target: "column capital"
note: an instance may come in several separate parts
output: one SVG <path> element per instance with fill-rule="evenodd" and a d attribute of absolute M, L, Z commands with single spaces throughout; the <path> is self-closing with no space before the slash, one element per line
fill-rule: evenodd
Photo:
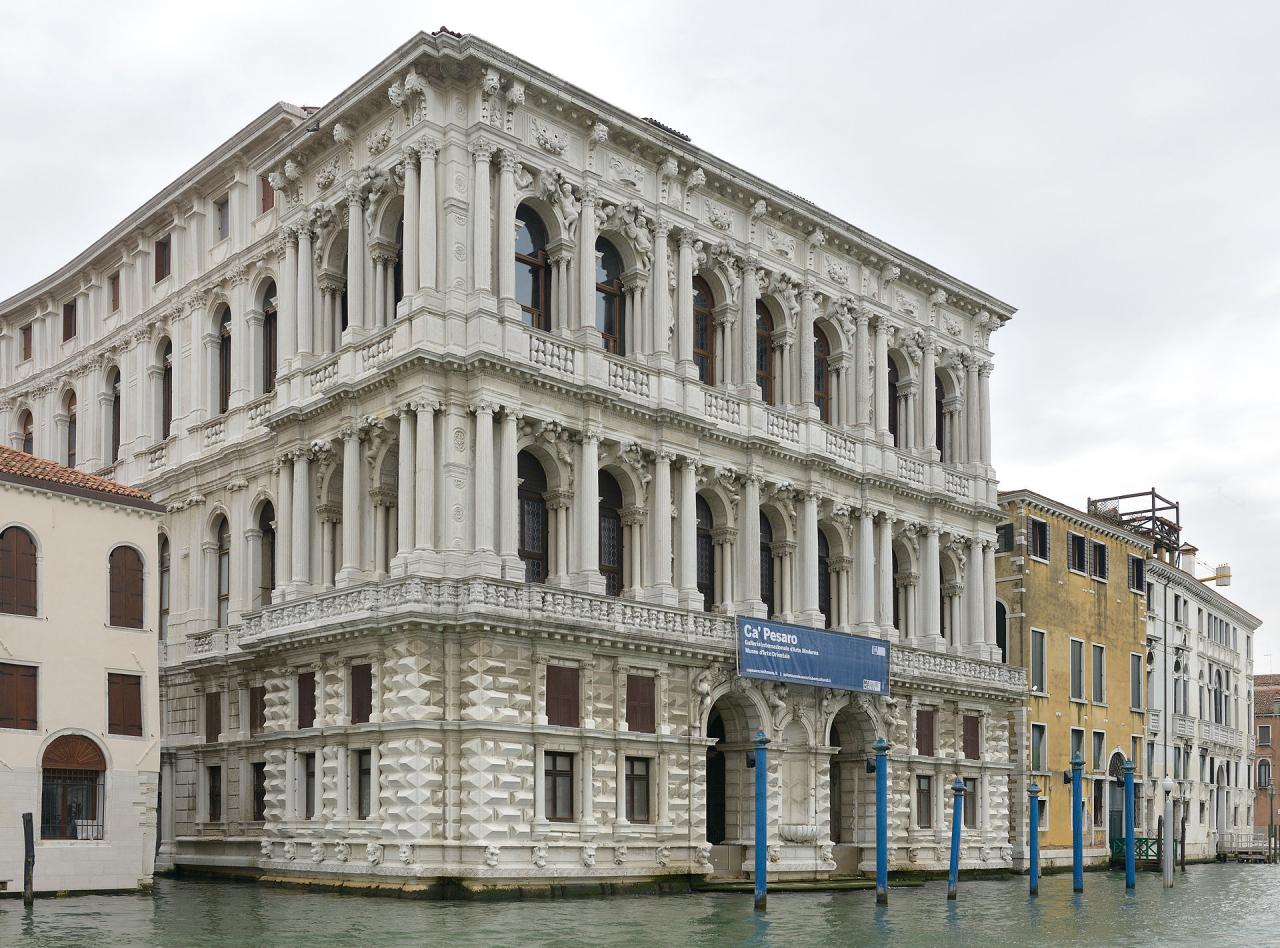
<path fill-rule="evenodd" d="M 505 147 L 501 149 L 499 157 L 500 169 L 503 173 L 514 173 L 519 163 L 519 154 L 513 149 L 509 147 Z"/>
<path fill-rule="evenodd" d="M 490 162 L 496 149 L 495 145 L 486 139 L 482 138 L 471 144 L 469 149 L 470 153 L 477 164 Z"/>
<path fill-rule="evenodd" d="M 412 146 L 423 160 L 434 160 L 439 154 L 441 147 L 440 141 L 431 136 L 425 136 L 415 140 L 412 144 Z"/>
<path fill-rule="evenodd" d="M 491 416 L 496 413 L 497 407 L 495 403 L 487 400 L 481 399 L 469 406 L 469 410 L 477 415 L 486 414 Z"/>

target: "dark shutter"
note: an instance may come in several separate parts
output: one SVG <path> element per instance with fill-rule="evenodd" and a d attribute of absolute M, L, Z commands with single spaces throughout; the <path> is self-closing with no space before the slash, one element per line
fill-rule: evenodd
<path fill-rule="evenodd" d="M 370 720 L 372 707 L 372 667 L 369 663 L 353 664 L 350 668 L 350 719 L 352 724 L 359 724 L 366 723 Z"/>
<path fill-rule="evenodd" d="M 33 539 L 23 528 L 13 526 L 0 533 L 0 612 L 19 615 L 36 616 L 36 547 Z"/>
<path fill-rule="evenodd" d="M 141 682 L 140 676 L 124 674 L 108 673 L 108 733 L 135 736 L 142 736 Z"/>
<path fill-rule="evenodd" d="M 548 665 L 546 675 L 546 710 L 549 724 L 570 727 L 580 727 L 580 702 L 579 669 L 575 667 Z"/>
<path fill-rule="evenodd" d="M 315 671 L 300 673 L 297 678 L 297 727 L 300 729 L 314 727 L 316 712 L 315 679 Z"/>
<path fill-rule="evenodd" d="M 222 730 L 222 705 L 220 692 L 206 692 L 205 697 L 205 739 L 207 743 L 217 743 Z"/>
<path fill-rule="evenodd" d="M 144 614 L 143 577 L 141 557 L 133 548 L 120 546 L 112 550 L 109 562 L 110 584 L 110 626 L 129 628 L 143 628 Z"/>
<path fill-rule="evenodd" d="M 255 735 L 265 730 L 265 686 L 258 685 L 250 687 L 249 694 L 249 711 L 250 733 Z"/>
<path fill-rule="evenodd" d="M 931 709 L 919 709 L 917 713 L 917 753 L 922 756 L 934 756 L 935 742 L 934 734 L 935 716 L 935 711 Z"/>
<path fill-rule="evenodd" d="M 625 716 L 629 732 L 656 733 L 655 679 L 650 676 L 628 675 L 627 682 Z"/>
<path fill-rule="evenodd" d="M 963 719 L 962 749 L 964 757 L 968 759 L 979 759 L 980 753 L 980 739 L 979 732 L 980 718 L 975 715 L 965 715 Z"/>
<path fill-rule="evenodd" d="M 37 726 L 37 696 L 38 668 L 33 666 L 0 663 L 0 727 L 35 730 Z"/>

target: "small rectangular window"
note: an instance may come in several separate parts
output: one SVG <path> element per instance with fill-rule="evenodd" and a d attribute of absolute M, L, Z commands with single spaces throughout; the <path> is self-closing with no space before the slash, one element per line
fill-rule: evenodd
<path fill-rule="evenodd" d="M 625 716 L 628 732 L 656 733 L 655 696 L 655 678 L 651 676 L 627 675 Z"/>
<path fill-rule="evenodd" d="M 372 708 L 372 666 L 367 663 L 350 665 L 350 720 L 352 724 L 361 724 L 370 722 Z"/>
<path fill-rule="evenodd" d="M 977 787 L 978 782 L 976 778 L 963 778 L 965 791 L 962 806 L 962 826 L 966 829 L 977 829 L 978 798 Z"/>
<path fill-rule="evenodd" d="M 927 775 L 919 775 L 916 779 L 916 809 L 917 827 L 924 829 L 928 829 L 932 827 L 933 808 L 932 803 L 932 777 Z"/>
<path fill-rule="evenodd" d="M 575 667 L 555 665 L 548 665 L 546 669 L 546 711 L 548 724 L 569 727 L 580 727 L 580 696 L 579 669 Z"/>
<path fill-rule="evenodd" d="M 29 323 L 20 328 L 21 350 L 21 361 L 27 361 L 31 359 L 33 354 L 33 324 Z"/>
<path fill-rule="evenodd" d="M 316 810 L 316 753 L 311 753 L 301 754 L 302 769 L 304 784 L 302 789 L 303 811 L 303 818 L 309 820 L 314 818 Z"/>
<path fill-rule="evenodd" d="M 1084 761 L 1084 729 L 1073 727 L 1070 732 L 1071 748 L 1071 758 L 1078 756 Z"/>
<path fill-rule="evenodd" d="M 1048 561 L 1050 555 L 1048 522 L 1028 517 L 1028 529 L 1029 555 L 1035 558 Z"/>
<path fill-rule="evenodd" d="M 556 752 L 546 752 L 544 764 L 545 803 L 546 819 L 553 821 L 568 822 L 574 820 L 574 755 L 570 753 Z"/>
<path fill-rule="evenodd" d="M 108 277 L 108 283 L 110 299 L 110 306 L 111 312 L 115 312 L 119 311 L 121 303 L 121 295 L 120 272 L 116 271 Z"/>
<path fill-rule="evenodd" d="M 1128 586 L 1131 591 L 1141 593 L 1145 591 L 1145 561 L 1141 556 L 1128 555 Z"/>
<path fill-rule="evenodd" d="M 917 709 L 916 735 L 918 755 L 931 757 L 935 755 L 935 709 Z"/>
<path fill-rule="evenodd" d="M 1068 533 L 1068 565 L 1071 570 L 1082 573 L 1086 573 L 1086 538 L 1082 535 L 1074 533 Z"/>
<path fill-rule="evenodd" d="M 38 666 L 0 663 L 0 728 L 37 730 L 37 698 Z"/>
<path fill-rule="evenodd" d="M 1084 643 L 1079 640 L 1071 639 L 1069 645 L 1070 677 L 1070 699 L 1083 701 L 1085 697 L 1083 678 L 1084 670 Z"/>
<path fill-rule="evenodd" d="M 226 196 L 214 202 L 214 213 L 217 241 L 225 240 L 229 235 L 230 225 L 229 200 Z"/>
<path fill-rule="evenodd" d="M 980 746 L 980 728 L 981 720 L 978 715 L 965 715 L 962 720 L 962 746 L 963 754 L 966 759 L 976 760 L 980 758 L 981 751 Z"/>
<path fill-rule="evenodd" d="M 370 818 L 373 795 L 372 764 L 372 753 L 368 749 L 356 751 L 356 772 L 357 776 L 356 785 L 356 807 L 357 819 L 364 820 Z"/>
<path fill-rule="evenodd" d="M 220 739 L 222 731 L 222 696 L 220 692 L 206 692 L 204 697 L 205 717 L 205 743 L 217 743 Z"/>
<path fill-rule="evenodd" d="M 260 214 L 263 214 L 273 209 L 274 205 L 274 190 L 267 176 L 259 176 L 258 180 L 259 184 L 259 204 Z"/>
<path fill-rule="evenodd" d="M 650 795 L 650 776 L 651 762 L 649 758 L 637 757 L 627 757 L 625 763 L 625 782 L 626 819 L 632 823 L 650 823 L 649 801 Z"/>
<path fill-rule="evenodd" d="M 109 673 L 107 677 L 108 697 L 108 732 L 112 734 L 132 736 L 142 736 L 141 676 L 128 674 Z"/>
<path fill-rule="evenodd" d="M 1104 797 L 1106 786 L 1106 781 L 1100 779 L 1092 781 L 1093 817 L 1093 826 L 1096 828 L 1102 828 L 1105 824 L 1105 812 Z"/>
<path fill-rule="evenodd" d="M 251 819 L 255 822 L 265 822 L 266 784 L 266 767 L 265 762 L 255 762 L 251 764 L 252 798 L 252 812 Z"/>
<path fill-rule="evenodd" d="M 261 734 L 265 729 L 265 701 L 266 687 L 261 685 L 250 686 L 249 693 L 249 730 L 251 735 Z"/>
<path fill-rule="evenodd" d="M 1260 724 L 1258 727 L 1258 745 L 1269 746 L 1271 743 L 1271 725 L 1267 724 Z"/>
<path fill-rule="evenodd" d="M 1092 699 L 1094 703 L 1102 704 L 1106 702 L 1105 646 L 1094 644 L 1092 648 Z"/>
<path fill-rule="evenodd" d="M 1005 553 L 1012 552 L 1014 547 L 1014 528 L 1012 523 L 1004 523 L 997 526 L 997 538 L 996 553 Z"/>
<path fill-rule="evenodd" d="M 1092 745 L 1091 768 L 1096 772 L 1100 772 L 1103 768 L 1103 759 L 1105 752 L 1105 732 L 1095 730 L 1092 734 Z"/>
<path fill-rule="evenodd" d="M 1092 545 L 1090 561 L 1092 577 L 1102 581 L 1108 580 L 1108 552 L 1106 544 L 1094 541 Z"/>
<path fill-rule="evenodd" d="M 1047 764 L 1046 729 L 1045 724 L 1033 724 L 1031 728 L 1031 768 L 1033 772 L 1045 772 Z"/>
<path fill-rule="evenodd" d="M 1130 658 L 1130 697 L 1132 710 L 1139 711 L 1143 710 L 1142 697 L 1142 684 L 1144 673 L 1142 655 L 1132 652 Z"/>
<path fill-rule="evenodd" d="M 171 271 L 171 235 L 167 235 L 156 240 L 154 244 L 154 282 L 159 282 L 169 276 Z"/>
<path fill-rule="evenodd" d="M 1031 633 L 1031 651 L 1032 655 L 1031 668 L 1032 675 L 1031 685 L 1032 691 L 1042 694 L 1047 693 L 1046 682 L 1046 666 L 1045 657 L 1046 635 L 1044 631 L 1033 629 Z"/>
<path fill-rule="evenodd" d="M 207 822 L 220 822 L 222 818 L 222 770 L 220 766 L 208 766 L 207 771 Z"/>
<path fill-rule="evenodd" d="M 298 674 L 296 682 L 297 700 L 297 729 L 303 729 L 315 727 L 316 708 L 316 675 L 314 671 L 309 671 Z"/>
<path fill-rule="evenodd" d="M 77 302 L 73 300 L 63 304 L 62 317 L 62 338 L 64 342 L 71 340 L 77 335 Z"/>

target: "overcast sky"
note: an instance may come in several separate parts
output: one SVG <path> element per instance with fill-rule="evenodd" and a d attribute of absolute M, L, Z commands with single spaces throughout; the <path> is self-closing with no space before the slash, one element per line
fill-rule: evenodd
<path fill-rule="evenodd" d="M 1256 649 L 1257 671 L 1280 671 L 1280 587 L 1270 546 L 1280 534 L 1280 415 L 1275 406 L 1280 338 L 1280 226 L 1274 185 L 1280 169 L 1280 5 L 1160 3 L 754 3 L 507 4 L 218 2 L 191 16 L 177 4 L 110 3 L 10 5 L 0 46 L 0 208 L 0 299 L 58 268 L 274 101 L 321 106 L 419 29 L 473 32 L 635 114 L 655 116 L 710 150 L 1020 308 L 1012 323 L 993 336 L 994 459 L 1004 488 L 1026 487 L 1083 508 L 1086 498 L 1156 487 L 1182 503 L 1184 534 L 1207 564 L 1232 563 L 1232 598 L 1270 624 Z"/>

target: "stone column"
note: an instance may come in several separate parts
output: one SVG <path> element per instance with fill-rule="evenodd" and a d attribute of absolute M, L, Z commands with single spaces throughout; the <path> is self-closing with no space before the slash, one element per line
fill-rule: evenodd
<path fill-rule="evenodd" d="M 937 460 L 941 457 L 937 447 L 936 416 L 936 344 L 931 340 L 925 340 L 922 350 L 921 363 L 922 388 L 921 407 L 921 433 L 920 446 L 928 459 Z"/>
<path fill-rule="evenodd" d="M 681 230 L 678 240 L 677 285 L 676 358 L 679 363 L 691 363 L 693 358 L 693 293 L 692 284 L 695 235 L 689 228 Z"/>
<path fill-rule="evenodd" d="M 518 467 L 518 428 L 521 414 L 510 406 L 505 406 L 500 435 L 500 451 L 498 477 L 499 492 L 498 501 L 499 520 L 498 537 L 498 551 L 500 555 L 514 562 L 518 554 L 518 537 L 519 515 L 517 504 L 519 481 L 517 473 Z"/>
<path fill-rule="evenodd" d="M 435 466 L 435 405 L 429 402 L 420 401 L 413 405 L 417 429 L 415 441 L 416 467 L 415 475 L 416 495 L 414 508 L 415 514 L 415 549 L 423 552 L 434 548 Z"/>
<path fill-rule="evenodd" d="M 891 638 L 894 630 L 893 615 L 894 584 L 893 555 L 893 516 L 888 512 L 883 512 L 877 517 L 878 543 L 877 563 L 879 592 L 878 603 L 879 609 L 878 622 L 882 635 L 886 638 Z"/>
<path fill-rule="evenodd" d="M 298 241 L 298 267 L 296 301 L 297 320 L 296 351 L 298 355 L 311 355 L 314 351 L 314 317 L 313 306 L 315 290 L 315 284 L 313 272 L 313 235 L 310 226 L 302 225 L 297 229 Z"/>
<path fill-rule="evenodd" d="M 343 466 L 342 499 L 343 504 L 342 537 L 342 567 L 336 578 L 337 585 L 346 585 L 358 581 L 361 568 L 361 519 L 364 513 L 361 509 L 360 442 L 360 431 L 353 426 L 343 432 Z"/>
<path fill-rule="evenodd" d="M 990 657 L 994 660 L 998 659 L 998 651 L 996 617 L 996 586 L 994 545 L 990 540 L 982 542 L 984 590 L 983 594 L 984 616 L 984 641 L 990 647 L 991 653 Z"/>
<path fill-rule="evenodd" d="M 595 251 L 597 236 L 596 206 L 597 194 L 591 187 L 583 187 L 578 223 L 577 272 L 578 283 L 577 306 L 578 319 L 576 329 L 595 329 L 596 260 Z"/>
<path fill-rule="evenodd" d="M 801 623 L 817 627 L 825 627 L 825 620 L 819 608 L 818 591 L 819 587 L 818 566 L 818 500 L 816 492 L 807 489 L 802 495 L 799 522 L 799 541 L 797 567 L 799 574 L 799 600 L 796 607 Z"/>
<path fill-rule="evenodd" d="M 858 311 L 855 318 L 854 365 L 852 392 L 854 401 L 853 422 L 860 427 L 870 425 L 870 393 L 868 387 L 869 327 L 869 315 L 864 311 Z"/>
<path fill-rule="evenodd" d="M 599 508 L 598 453 L 599 433 L 587 430 L 582 435 L 579 451 L 579 461 L 575 481 L 575 506 L 577 526 L 577 561 L 578 585 L 585 591 L 602 592 L 604 587 L 603 577 L 599 570 Z"/>
<path fill-rule="evenodd" d="M 686 456 L 681 462 L 677 502 L 680 540 L 679 576 L 679 594 L 681 607 L 692 609 L 701 609 L 701 595 L 697 587 L 697 561 L 696 538 L 697 523 L 696 510 L 696 459 Z"/>
<path fill-rule="evenodd" d="M 739 319 L 739 355 L 741 376 L 739 394 L 746 398 L 760 399 L 764 396 L 756 380 L 756 311 L 759 295 L 758 261 L 750 254 L 744 262 Z"/>
<path fill-rule="evenodd" d="M 347 301 L 348 333 L 358 334 L 365 329 L 365 291 L 364 282 L 366 258 L 363 195 L 359 189 L 353 185 L 348 188 L 347 196 L 348 218 L 347 283 Z"/>
<path fill-rule="evenodd" d="M 282 598 L 290 585 L 293 560 L 292 549 L 293 545 L 294 489 L 293 456 L 287 453 L 280 460 L 277 472 L 278 476 L 277 501 L 274 509 L 276 517 L 275 530 L 276 543 L 275 556 L 275 573 L 274 598 Z"/>
<path fill-rule="evenodd" d="M 495 551 L 494 530 L 494 491 L 495 481 L 493 424 L 494 406 L 487 402 L 480 402 L 472 408 L 475 414 L 475 467 L 474 471 L 475 525 L 475 550 L 491 553 Z"/>
<path fill-rule="evenodd" d="M 399 565 L 403 570 L 403 561 L 415 548 L 417 481 L 416 418 L 412 409 L 406 406 L 399 409 L 398 481 L 397 502 L 398 527 L 397 534 L 397 557 L 402 561 Z"/>
<path fill-rule="evenodd" d="M 677 599 L 672 580 L 672 490 L 671 467 L 675 455 L 667 451 L 659 450 L 655 459 L 652 492 L 652 514 L 650 519 L 651 551 L 652 597 L 655 601 L 673 605 Z"/>
<path fill-rule="evenodd" d="M 493 256 L 491 210 L 491 184 L 490 163 L 494 149 L 488 141 L 481 140 L 472 145 L 471 152 L 474 161 L 473 218 L 473 284 L 475 290 L 487 292 L 492 290 L 492 260 Z"/>
<path fill-rule="evenodd" d="M 805 414 L 816 415 L 814 371 L 814 355 L 815 341 L 814 322 L 816 315 L 815 291 L 813 287 L 806 283 L 801 292 L 801 302 L 798 345 L 799 349 L 799 378 L 800 386 L 799 401 Z"/>
<path fill-rule="evenodd" d="M 875 328 L 874 369 L 875 411 L 875 423 L 878 439 L 884 444 L 892 443 L 889 428 L 889 412 L 897 407 L 889 405 L 888 378 L 888 326 L 883 317 L 877 317 L 877 324 Z"/>
<path fill-rule="evenodd" d="M 866 634 L 874 632 L 876 621 L 875 599 L 876 595 L 875 578 L 874 521 L 874 512 L 868 508 L 864 508 L 858 512 L 858 532 L 857 555 L 858 583 L 857 622 L 859 632 Z"/>
<path fill-rule="evenodd" d="M 404 295 L 408 299 L 420 289 L 420 263 L 419 252 L 421 203 L 418 150 L 417 144 L 411 144 L 402 151 L 404 172 L 402 279 Z M 403 545 L 403 530 L 400 538 Z M 401 502 L 400 510 L 405 506 Z"/>
<path fill-rule="evenodd" d="M 979 390 L 979 410 L 981 422 L 980 449 L 978 460 L 989 467 L 992 463 L 990 377 L 993 370 L 992 362 L 983 362 L 979 368 L 980 385 Z"/>
<path fill-rule="evenodd" d="M 922 612 L 922 628 L 917 630 L 917 638 L 927 646 L 932 646 L 939 641 L 941 623 L 940 608 L 940 565 L 939 528 L 931 523 L 922 527 L 924 534 L 924 559 L 921 582 Z"/>
<path fill-rule="evenodd" d="M 309 452 L 304 449 L 296 453 L 293 464 L 293 517 L 292 582 L 297 592 L 305 591 L 311 582 L 311 518 L 312 500 L 309 488 L 310 481 Z"/>
<path fill-rule="evenodd" d="M 507 310 L 511 311 L 513 316 L 518 312 L 515 302 L 515 270 L 514 259 L 515 237 L 515 170 L 517 166 L 517 154 L 511 148 L 504 148 L 501 155 L 500 164 L 497 224 L 498 238 L 497 243 L 498 295 Z"/>
<path fill-rule="evenodd" d="M 737 585 L 739 596 L 737 607 L 738 613 L 763 617 L 765 608 L 761 597 L 760 496 L 761 477 L 753 470 L 743 476 L 741 497 L 739 503 L 739 526 L 738 535 L 739 553 L 737 557 L 740 575 Z"/>
<path fill-rule="evenodd" d="M 971 462 L 981 462 L 981 410 L 979 392 L 979 362 L 976 357 L 971 356 L 966 359 L 966 409 L 967 431 L 967 460 Z"/>
<path fill-rule="evenodd" d="M 285 257 L 282 278 L 277 285 L 278 307 L 277 317 L 278 337 L 278 348 L 277 357 L 279 365 L 288 367 L 296 354 L 298 333 L 298 313 L 299 243 L 300 235 L 297 228 L 290 227 L 284 230 Z M 253 371 L 259 371 L 256 363 Z"/>
<path fill-rule="evenodd" d="M 670 222 L 660 218 L 654 223 L 654 245 L 652 269 L 653 303 L 653 353 L 671 355 L 671 324 L 667 242 L 671 226 Z"/>
<path fill-rule="evenodd" d="M 436 160 L 440 147 L 436 139 L 422 138 L 417 144 L 421 165 L 418 225 L 419 276 L 422 289 L 437 289 L 437 234 L 438 220 L 436 174 Z"/>

